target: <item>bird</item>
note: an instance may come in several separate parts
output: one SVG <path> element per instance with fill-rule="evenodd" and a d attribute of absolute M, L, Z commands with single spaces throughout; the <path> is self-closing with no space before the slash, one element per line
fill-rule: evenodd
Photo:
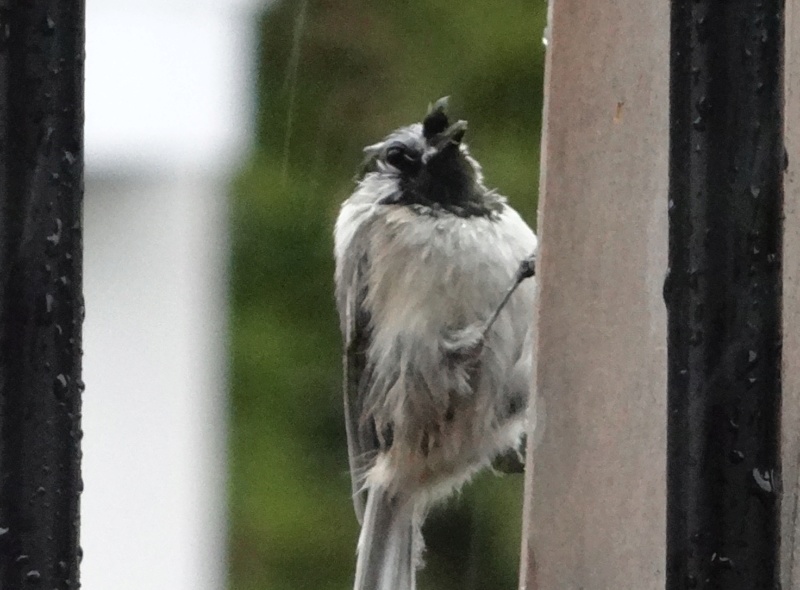
<path fill-rule="evenodd" d="M 422 525 L 430 508 L 444 499 L 497 458 L 520 447 L 533 410 L 532 371 L 535 337 L 534 321 L 536 234 L 498 191 L 487 188 L 482 169 L 465 144 L 466 120 L 450 121 L 447 96 L 430 105 L 423 121 L 396 129 L 379 142 L 366 147 L 354 190 L 341 206 L 334 228 L 335 296 L 343 340 L 344 410 L 353 500 L 361 530 L 358 539 L 354 590 L 416 590 L 416 572 L 422 565 Z"/>

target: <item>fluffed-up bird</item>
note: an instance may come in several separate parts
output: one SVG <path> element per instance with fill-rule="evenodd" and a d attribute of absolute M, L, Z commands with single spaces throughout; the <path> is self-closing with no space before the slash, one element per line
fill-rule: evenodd
<path fill-rule="evenodd" d="M 485 185 L 481 168 L 464 143 L 467 122 L 448 120 L 446 99 L 438 100 L 422 122 L 400 128 L 365 150 L 366 157 L 355 191 L 343 204 L 335 227 L 336 297 L 344 343 L 344 399 L 349 457 L 356 514 L 361 524 L 354 590 L 414 590 L 423 547 L 421 527 L 429 508 L 499 456 L 519 447 L 531 412 L 535 280 L 523 280 L 533 275 L 537 237 L 503 196 Z"/>

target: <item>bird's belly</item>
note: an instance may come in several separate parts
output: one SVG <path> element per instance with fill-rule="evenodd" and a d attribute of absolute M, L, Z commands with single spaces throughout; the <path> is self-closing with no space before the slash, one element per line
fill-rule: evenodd
<path fill-rule="evenodd" d="M 489 317 L 499 303 L 525 253 L 503 238 L 496 222 L 484 218 L 468 220 L 452 216 L 433 217 L 417 215 L 402 208 L 392 216 L 387 216 L 385 231 L 378 232 L 371 249 L 372 264 L 368 287 L 368 305 L 374 318 L 373 324 L 396 334 L 416 331 L 421 339 L 426 339 L 432 331 L 462 327 Z"/>
<path fill-rule="evenodd" d="M 375 262 L 369 275 L 367 304 L 372 320 L 372 344 L 368 353 L 377 384 L 370 397 L 370 410 L 379 428 L 391 423 L 393 443 L 376 461 L 369 478 L 391 489 L 399 485 L 432 488 L 466 478 L 489 461 L 495 452 L 509 445 L 496 430 L 492 405 L 498 394 L 497 376 L 511 369 L 513 343 L 495 342 L 492 350 L 473 363 L 456 362 L 445 353 L 447 340 L 470 328 L 478 330 L 497 308 L 525 252 L 502 239 L 491 220 L 429 219 L 424 223 L 389 223 L 373 244 L 372 258 Z"/>

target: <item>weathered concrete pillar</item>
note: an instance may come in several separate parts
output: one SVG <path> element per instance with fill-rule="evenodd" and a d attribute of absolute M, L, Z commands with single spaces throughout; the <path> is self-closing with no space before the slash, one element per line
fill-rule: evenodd
<path fill-rule="evenodd" d="M 632 0 L 599 1 L 557 0 L 551 7 L 546 76 L 539 228 L 542 246 L 537 270 L 540 283 L 538 360 L 535 378 L 542 432 L 529 438 L 534 442 L 529 462 L 521 588 L 542 590 L 638 590 L 665 587 L 666 436 L 666 314 L 662 291 L 667 264 L 668 123 L 670 3 L 643 3 Z"/>

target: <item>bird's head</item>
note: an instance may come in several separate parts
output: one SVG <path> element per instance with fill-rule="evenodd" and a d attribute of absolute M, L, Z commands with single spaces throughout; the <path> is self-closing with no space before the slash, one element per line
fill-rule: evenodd
<path fill-rule="evenodd" d="M 423 121 L 398 129 L 379 142 L 364 149 L 366 157 L 360 176 L 361 188 L 374 184 L 382 195 L 380 204 L 415 206 L 435 211 L 444 210 L 461 216 L 490 215 L 502 207 L 503 198 L 485 187 L 480 165 L 470 154 L 464 139 L 468 122 L 461 120 L 451 123 L 447 114 L 447 98 L 442 98 L 432 105 Z"/>

